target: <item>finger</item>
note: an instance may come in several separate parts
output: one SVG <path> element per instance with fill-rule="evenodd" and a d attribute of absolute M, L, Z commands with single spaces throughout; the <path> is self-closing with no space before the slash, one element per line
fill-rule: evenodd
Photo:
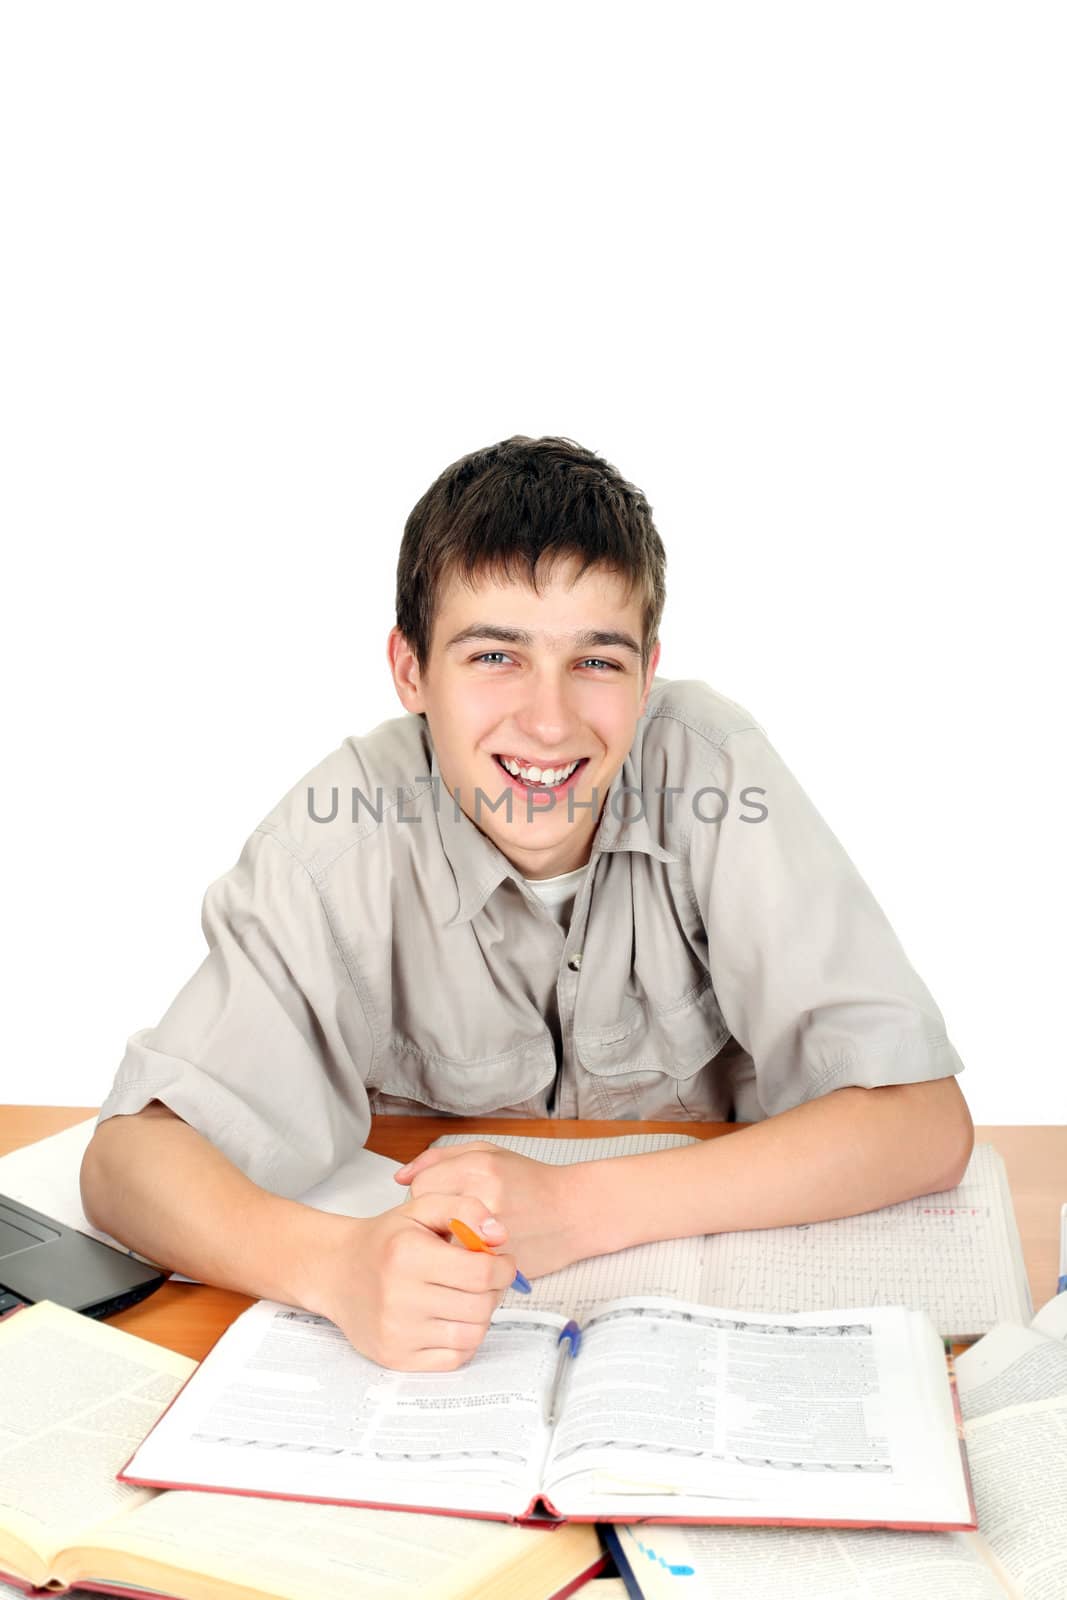
<path fill-rule="evenodd" d="M 442 1249 L 434 1246 L 432 1257 L 428 1254 L 423 1260 L 421 1273 L 422 1281 L 436 1289 L 452 1289 L 467 1295 L 479 1296 L 502 1292 L 514 1282 L 517 1268 L 514 1257 L 504 1254 L 472 1252 L 457 1244 Z"/>
<path fill-rule="evenodd" d="M 437 1347 L 424 1349 L 415 1352 L 400 1370 L 408 1372 L 438 1372 L 455 1371 L 465 1366 L 470 1359 L 473 1352 L 468 1352 Z"/>
<path fill-rule="evenodd" d="M 426 1149 L 394 1173 L 394 1179 L 399 1183 L 407 1184 L 415 1174 L 461 1152 L 465 1147 L 449 1147 L 444 1149 Z"/>
<path fill-rule="evenodd" d="M 426 1347 L 436 1349 L 446 1349 L 460 1353 L 469 1358 L 481 1344 L 487 1328 L 487 1323 L 474 1324 L 446 1319 L 434 1319 L 427 1323 L 425 1331 Z"/>
<path fill-rule="evenodd" d="M 463 1221 L 495 1248 L 505 1240 L 507 1230 L 479 1198 L 466 1194 L 453 1194 L 434 1192 L 410 1198 L 401 1208 L 404 1213 L 445 1239 L 451 1236 L 451 1219 L 455 1217 Z M 485 1232 L 490 1222 L 495 1225 Z"/>
<path fill-rule="evenodd" d="M 428 1148 L 394 1173 L 394 1179 L 400 1183 L 408 1183 L 415 1174 L 445 1161 L 463 1156 L 473 1151 L 487 1151 L 501 1149 L 487 1141 L 472 1141 L 457 1146 Z"/>
<path fill-rule="evenodd" d="M 503 1207 L 504 1198 L 494 1181 L 484 1176 L 480 1178 L 463 1172 L 451 1172 L 446 1168 L 440 1167 L 415 1176 L 409 1191 L 412 1201 L 434 1195 L 455 1200 L 466 1197 L 475 1198 L 487 1209 L 493 1205 L 495 1214 L 486 1215 L 477 1231 L 489 1246 L 498 1247 L 506 1243 L 507 1231 L 506 1226 L 495 1213 Z M 459 1216 L 453 1205 L 452 1216 Z"/>
<path fill-rule="evenodd" d="M 428 1320 L 437 1320 L 480 1325 L 484 1327 L 499 1305 L 507 1286 L 481 1291 L 467 1291 L 444 1285 L 434 1285 L 432 1295 L 426 1297 L 425 1314 Z"/>

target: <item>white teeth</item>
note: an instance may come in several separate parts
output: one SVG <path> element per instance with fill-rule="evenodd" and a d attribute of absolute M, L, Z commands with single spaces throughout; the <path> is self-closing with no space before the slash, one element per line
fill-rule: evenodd
<path fill-rule="evenodd" d="M 578 760 L 566 766 L 555 769 L 542 769 L 536 766 L 524 768 L 516 761 L 510 758 L 500 758 L 503 765 L 513 775 L 528 783 L 537 783 L 543 786 L 554 787 L 571 775 L 578 765 Z"/>

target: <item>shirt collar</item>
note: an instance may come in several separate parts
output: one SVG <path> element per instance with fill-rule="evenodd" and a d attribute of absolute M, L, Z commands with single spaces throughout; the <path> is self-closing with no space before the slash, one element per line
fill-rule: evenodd
<path fill-rule="evenodd" d="M 455 891 L 454 896 L 446 895 L 438 907 L 438 919 L 443 926 L 454 926 L 472 920 L 504 878 L 521 879 L 521 872 L 454 802 L 441 775 L 436 751 L 431 742 L 431 781 L 434 797 L 433 815 L 439 829 L 442 849 L 451 870 Z M 600 854 L 628 850 L 642 852 L 661 862 L 677 862 L 678 856 L 661 843 L 648 815 L 649 804 L 641 805 L 640 760 L 645 724 L 642 717 L 627 757 L 610 785 L 592 847 L 591 862 Z M 651 806 L 653 818 L 660 813 L 660 802 Z M 656 802 L 656 796 L 650 795 L 647 802 Z"/>

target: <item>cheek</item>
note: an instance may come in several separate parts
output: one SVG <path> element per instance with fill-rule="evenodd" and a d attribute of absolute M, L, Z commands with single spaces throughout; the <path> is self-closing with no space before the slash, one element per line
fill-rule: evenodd
<path fill-rule="evenodd" d="M 503 685 L 490 683 L 483 679 L 470 681 L 465 684 L 461 693 L 456 693 L 443 710 L 443 717 L 454 743 L 464 742 L 468 747 L 484 745 L 508 711 L 507 695 Z"/>
<path fill-rule="evenodd" d="M 595 735 L 608 753 L 621 759 L 632 745 L 636 722 L 633 707 L 628 704 L 613 708 L 600 707 L 598 716 L 589 723 Z"/>

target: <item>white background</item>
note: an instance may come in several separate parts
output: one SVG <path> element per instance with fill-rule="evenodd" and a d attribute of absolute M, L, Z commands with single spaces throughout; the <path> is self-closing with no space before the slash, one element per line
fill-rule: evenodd
<path fill-rule="evenodd" d="M 0 1101 L 99 1104 L 133 1030 L 154 1023 L 204 955 L 199 901 L 276 799 L 341 739 L 400 712 L 384 665 L 399 536 L 410 506 L 453 458 L 515 432 L 564 434 L 604 455 L 648 494 L 669 558 L 661 675 L 705 679 L 755 714 L 859 866 L 945 1015 L 976 1121 L 1064 1121 L 1062 557 L 1065 417 L 1065 13 L 1059 4 L 641 4 L 151 4 L 6 5 L 0 15 L 0 105 L 5 771 L 4 1022 Z"/>

